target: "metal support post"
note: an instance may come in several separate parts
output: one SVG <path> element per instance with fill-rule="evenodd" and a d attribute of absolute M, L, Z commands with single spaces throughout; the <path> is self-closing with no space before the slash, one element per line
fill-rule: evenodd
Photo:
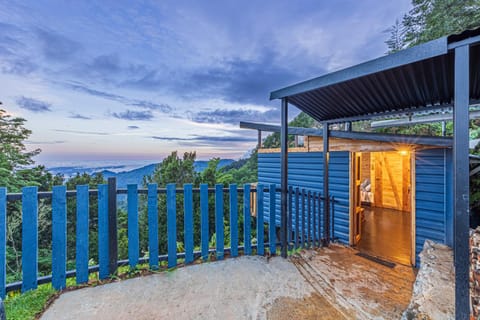
<path fill-rule="evenodd" d="M 469 319 L 470 308 L 469 293 L 469 179 L 469 45 L 455 48 L 454 115 L 454 139 L 453 149 L 454 179 L 454 253 L 455 275 L 455 319 Z"/>
<path fill-rule="evenodd" d="M 287 216 L 288 212 L 287 207 L 287 201 L 288 193 L 287 195 L 288 183 L 288 102 L 287 98 L 283 98 L 281 106 L 281 253 L 282 257 L 287 258 L 287 223 L 288 219 Z"/>

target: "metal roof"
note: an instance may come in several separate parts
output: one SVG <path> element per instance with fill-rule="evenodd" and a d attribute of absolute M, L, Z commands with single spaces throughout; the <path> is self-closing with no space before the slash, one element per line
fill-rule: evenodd
<path fill-rule="evenodd" d="M 453 50 L 456 46 L 471 43 L 470 54 L 470 95 L 471 103 L 477 103 L 480 99 L 480 32 L 479 28 L 474 30 L 468 30 L 460 34 L 441 38 L 392 54 L 378 58 L 373 60 L 271 92 L 270 99 L 288 98 L 288 102 L 294 105 L 318 121 L 339 121 L 364 119 L 375 115 L 400 112 L 409 112 L 442 107 L 452 106 L 454 93 L 454 55 Z"/>

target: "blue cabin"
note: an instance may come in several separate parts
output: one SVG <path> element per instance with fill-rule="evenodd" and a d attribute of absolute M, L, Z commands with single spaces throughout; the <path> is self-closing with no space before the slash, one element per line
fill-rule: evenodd
<path fill-rule="evenodd" d="M 418 255 L 426 239 L 453 246 L 452 156 L 451 139 L 442 137 L 417 137 L 368 134 L 350 132 L 348 138 L 330 138 L 329 167 L 329 196 L 333 197 L 331 216 L 330 235 L 333 240 L 356 248 L 362 253 L 389 261 L 406 265 L 419 265 Z M 324 189 L 323 142 L 321 136 L 305 136 L 303 146 L 289 148 L 288 157 L 288 186 L 294 190 L 322 194 Z M 276 149 L 260 149 L 258 155 L 258 183 L 265 185 L 274 183 L 280 186 L 280 151 Z M 290 199 L 293 225 L 295 229 L 295 194 Z M 277 192 L 277 210 L 276 223 L 280 227 L 280 194 Z M 267 197 L 264 208 L 265 222 L 269 222 L 270 214 Z M 243 123 L 243 127 L 259 129 L 257 125 Z M 318 228 L 324 218 L 318 218 L 313 228 Z M 302 209 L 297 219 L 301 225 Z M 314 214 L 321 216 L 321 210 L 316 210 Z"/>

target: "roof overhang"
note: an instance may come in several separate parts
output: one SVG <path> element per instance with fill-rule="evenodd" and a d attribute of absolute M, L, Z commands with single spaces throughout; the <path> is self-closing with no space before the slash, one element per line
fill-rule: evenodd
<path fill-rule="evenodd" d="M 476 45 L 480 42 L 480 28 L 473 30 L 468 30 L 460 34 L 441 38 L 392 54 L 385 56 L 271 92 L 270 99 L 277 99 L 287 98 L 289 102 L 311 116 L 318 121 L 336 122 L 366 119 L 381 115 L 419 111 L 447 107 L 452 107 L 454 92 L 454 60 L 453 49 L 457 46 L 471 43 L 470 92 L 471 103 L 477 103 L 480 99 L 480 46 Z"/>
<path fill-rule="evenodd" d="M 366 140 L 380 142 L 387 142 L 412 145 L 432 146 L 446 148 L 452 147 L 453 141 L 450 137 L 427 136 L 407 135 L 382 134 L 378 133 L 354 132 L 350 131 L 330 130 L 329 137 L 356 140 Z M 240 128 L 257 130 L 269 132 L 280 132 L 281 126 L 270 124 L 266 124 L 247 122 L 240 122 Z M 288 133 L 293 135 L 314 136 L 323 137 L 323 130 L 312 128 L 306 128 L 294 127 L 288 126 Z"/>

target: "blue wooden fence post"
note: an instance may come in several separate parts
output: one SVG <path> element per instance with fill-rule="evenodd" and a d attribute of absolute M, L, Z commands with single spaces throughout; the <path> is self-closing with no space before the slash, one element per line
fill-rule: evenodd
<path fill-rule="evenodd" d="M 137 266 L 139 259 L 139 241 L 138 204 L 138 188 L 137 184 L 128 184 L 127 187 L 127 203 L 128 207 L 127 210 L 128 220 L 127 224 L 128 230 L 128 250 L 129 262 L 130 268 L 134 268 Z"/>
<path fill-rule="evenodd" d="M 52 190 L 52 285 L 56 290 L 60 290 L 66 288 L 66 252 L 67 254 L 66 240 L 67 236 L 66 231 L 66 186 L 54 186 Z"/>
<path fill-rule="evenodd" d="M 208 258 L 209 254 L 209 215 L 208 200 L 209 202 L 208 195 L 208 184 L 200 184 L 200 195 L 201 217 L 201 252 L 202 258 L 205 262 Z"/>
<path fill-rule="evenodd" d="M 22 293 L 37 288 L 38 260 L 38 187 L 24 187 L 22 190 Z"/>
<path fill-rule="evenodd" d="M 223 192 L 223 184 L 216 184 L 215 189 L 215 219 L 216 241 L 216 252 L 218 260 L 223 260 L 224 256 L 224 215 Z"/>
<path fill-rule="evenodd" d="M 229 187 L 229 192 L 230 192 L 229 196 L 230 212 L 230 237 L 231 257 L 238 257 L 238 200 L 237 185 L 232 183 Z"/>
<path fill-rule="evenodd" d="M 6 221 L 7 193 L 7 188 L 0 188 L 0 297 L 4 300 L 6 293 L 6 232 L 7 226 Z"/>
<path fill-rule="evenodd" d="M 88 264 L 89 260 L 89 185 L 80 185 L 76 187 L 77 193 L 76 214 L 77 218 L 76 233 L 76 282 L 79 284 L 88 282 L 89 276 Z"/>
<path fill-rule="evenodd" d="M 264 190 L 263 192 L 264 187 L 262 184 L 258 184 L 257 187 L 257 226 L 257 254 L 262 256 L 265 254 L 264 249 L 264 210 L 263 206 L 264 196 Z"/>
<path fill-rule="evenodd" d="M 168 261 L 168 268 L 176 267 L 177 263 L 177 246 L 176 215 L 176 185 L 172 183 L 167 185 L 167 223 Z"/>
<path fill-rule="evenodd" d="M 244 225 L 244 254 L 247 255 L 251 255 L 252 251 L 251 246 L 251 221 L 250 198 L 250 191 L 251 187 L 250 184 L 245 184 L 244 187 L 244 201 L 243 205 Z"/>
<path fill-rule="evenodd" d="M 148 210 L 148 225 L 149 247 L 149 264 L 151 269 L 156 270 L 158 269 L 159 261 L 159 251 L 158 228 L 158 205 L 157 188 L 157 184 L 148 184 Z"/>
<path fill-rule="evenodd" d="M 194 241 L 193 236 L 193 193 L 192 184 L 185 184 L 184 187 L 184 232 L 185 254 L 185 263 L 188 264 L 193 262 Z"/>
<path fill-rule="evenodd" d="M 274 184 L 270 184 L 269 188 L 270 198 L 270 206 L 269 227 L 269 248 L 271 256 L 276 254 L 276 198 L 276 185 Z"/>
<path fill-rule="evenodd" d="M 99 278 L 104 279 L 108 278 L 109 274 L 109 247 L 108 212 L 108 185 L 104 184 L 98 186 L 98 233 L 99 267 Z"/>

